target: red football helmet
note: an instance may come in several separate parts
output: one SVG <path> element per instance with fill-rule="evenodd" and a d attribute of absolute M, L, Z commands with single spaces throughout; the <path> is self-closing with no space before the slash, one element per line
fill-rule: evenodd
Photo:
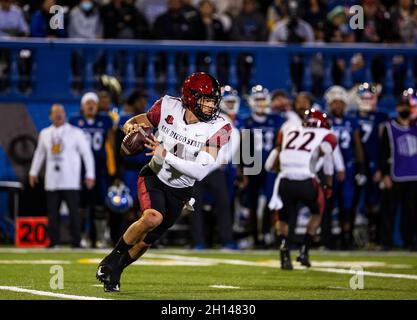
<path fill-rule="evenodd" d="M 313 108 L 311 108 L 305 112 L 304 120 L 303 121 L 303 125 L 304 127 L 323 128 L 330 129 L 331 125 L 331 122 L 326 113 L 320 111 Z"/>
<path fill-rule="evenodd" d="M 219 82 L 212 76 L 203 72 L 198 72 L 190 75 L 184 82 L 182 88 L 182 94 L 181 99 L 184 106 L 191 111 L 201 121 L 206 122 L 214 119 L 218 116 L 220 109 L 221 91 Z M 199 99 L 202 97 L 214 100 L 214 107 L 211 113 L 207 114 L 203 112 Z"/>

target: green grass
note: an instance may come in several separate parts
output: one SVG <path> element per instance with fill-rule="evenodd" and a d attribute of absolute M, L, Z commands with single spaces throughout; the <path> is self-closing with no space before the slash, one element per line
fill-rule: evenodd
<path fill-rule="evenodd" d="M 143 299 L 147 300 L 164 299 L 226 299 L 377 299 L 417 299 L 417 279 L 400 279 L 364 275 L 364 290 L 351 290 L 349 284 L 352 275 L 317 271 L 310 269 L 283 271 L 276 267 L 252 265 L 245 265 L 245 263 L 276 263 L 278 256 L 276 251 L 226 253 L 213 251 L 199 252 L 180 250 L 154 250 L 145 255 L 143 261 L 149 264 L 129 266 L 123 274 L 120 293 L 104 293 L 95 277 L 96 262 L 80 263 L 80 259 L 101 259 L 105 253 L 89 251 L 72 252 L 68 250 L 55 251 L 31 250 L 20 252 L 0 249 L 0 286 L 11 286 L 56 293 L 115 299 Z M 319 267 L 322 262 L 345 262 L 345 265 L 331 267 L 347 270 L 350 263 L 365 262 L 380 262 L 384 265 L 364 267 L 365 271 L 381 273 L 412 275 L 417 276 L 417 255 L 403 253 L 379 254 L 364 252 L 358 252 L 350 254 L 327 253 L 316 251 L 312 253 L 313 266 Z M 54 290 L 50 288 L 50 264 L 16 264 L 17 260 L 61 260 L 69 264 L 62 264 L 64 271 L 64 290 Z M 191 258 L 201 258 L 203 262 L 213 262 L 208 266 L 178 266 L 156 265 L 156 262 L 166 263 L 182 257 L 187 261 Z M 0 299 L 56 299 L 58 298 L 0 290 Z M 223 285 L 239 287 L 238 289 L 222 289 L 210 287 L 213 285 Z M 228 260 L 240 260 L 235 264 L 231 264 Z M 6 259 L 12 264 L 4 264 Z M 227 260 L 223 264 L 219 259 Z M 296 252 L 292 252 L 295 259 Z"/>

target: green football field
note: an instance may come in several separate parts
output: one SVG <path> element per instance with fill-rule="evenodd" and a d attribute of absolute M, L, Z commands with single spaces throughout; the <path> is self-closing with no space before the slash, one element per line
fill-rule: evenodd
<path fill-rule="evenodd" d="M 294 262 L 295 271 L 280 271 L 277 251 L 240 251 L 236 252 L 208 251 L 203 252 L 177 249 L 165 249 L 151 250 L 139 261 L 127 268 L 122 276 L 121 293 L 105 293 L 101 285 L 95 278 L 96 266 L 107 251 L 80 250 L 76 251 L 68 249 L 55 250 L 33 249 L 18 249 L 1 247 L 0 252 L 0 299 L 140 299 L 144 300 L 167 299 L 215 299 L 272 300 L 285 299 L 417 299 L 417 254 L 405 252 L 380 253 L 376 252 L 335 252 L 313 251 L 311 256 L 313 267 L 309 269 L 298 267 L 298 263 Z M 296 252 L 292 252 L 292 259 L 296 258 Z"/>

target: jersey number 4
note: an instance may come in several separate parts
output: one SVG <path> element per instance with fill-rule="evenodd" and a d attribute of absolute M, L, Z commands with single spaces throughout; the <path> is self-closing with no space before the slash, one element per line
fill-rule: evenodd
<path fill-rule="evenodd" d="M 315 133 L 313 132 L 304 132 L 300 138 L 300 132 L 298 131 L 292 131 L 288 133 L 289 139 L 287 143 L 284 148 L 284 149 L 293 150 L 299 150 L 309 152 L 312 150 L 308 148 L 308 145 L 313 141 L 315 137 Z"/>

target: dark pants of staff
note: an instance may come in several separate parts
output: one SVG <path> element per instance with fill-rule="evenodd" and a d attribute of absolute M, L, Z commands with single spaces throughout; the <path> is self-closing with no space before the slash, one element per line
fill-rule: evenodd
<path fill-rule="evenodd" d="M 48 233 L 50 241 L 50 246 L 54 246 L 60 244 L 60 214 L 59 209 L 62 201 L 66 202 L 69 211 L 70 225 L 71 243 L 72 247 L 79 247 L 81 238 L 80 233 L 81 228 L 79 210 L 79 190 L 60 190 L 58 191 L 48 191 L 47 194 L 48 224 Z"/>
<path fill-rule="evenodd" d="M 387 249 L 391 247 L 393 240 L 392 238 L 395 219 L 397 209 L 400 209 L 401 215 L 401 232 L 403 243 L 405 248 L 410 249 L 416 246 L 417 228 L 417 214 L 416 210 L 417 185 L 417 181 L 412 181 L 408 182 L 394 182 L 391 190 L 383 190 L 381 209 L 381 235 L 382 245 Z"/>

